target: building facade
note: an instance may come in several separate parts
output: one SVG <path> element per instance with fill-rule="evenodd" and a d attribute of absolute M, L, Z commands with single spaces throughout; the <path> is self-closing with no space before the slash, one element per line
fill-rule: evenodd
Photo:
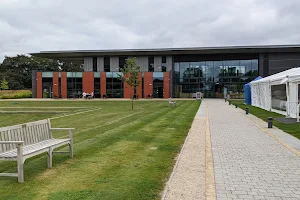
<path fill-rule="evenodd" d="M 295 45 L 285 46 L 254 46 L 232 47 L 188 48 L 121 50 L 57 51 L 50 51 L 30 54 L 35 56 L 60 60 L 65 61 L 77 62 L 83 65 L 84 72 L 51 72 L 37 71 L 33 72 L 33 82 L 32 87 L 33 93 L 33 97 L 40 98 L 54 97 L 55 98 L 73 98 L 80 97 L 83 92 L 94 93 L 96 98 L 105 96 L 108 98 L 130 98 L 134 95 L 139 98 L 167 98 L 171 97 L 178 98 L 192 98 L 194 92 L 203 92 L 206 97 L 212 97 L 221 98 L 228 93 L 243 93 L 243 85 L 253 80 L 259 75 L 263 77 L 286 70 L 287 69 L 300 66 L 300 46 Z M 141 69 L 139 76 L 141 83 L 132 94 L 131 89 L 118 79 L 118 74 L 121 74 L 120 69 L 125 65 L 126 58 L 136 57 L 137 63 Z"/>

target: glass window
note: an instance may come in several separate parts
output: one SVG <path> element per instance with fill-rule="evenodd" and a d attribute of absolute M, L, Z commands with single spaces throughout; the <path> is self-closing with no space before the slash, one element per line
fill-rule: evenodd
<path fill-rule="evenodd" d="M 153 98 L 163 98 L 164 96 L 164 86 L 163 82 L 164 78 L 164 73 L 162 72 L 153 72 Z"/>
<path fill-rule="evenodd" d="M 174 68 L 175 72 L 179 72 L 180 70 L 179 69 L 180 63 L 174 63 Z"/>
<path fill-rule="evenodd" d="M 162 72 L 166 72 L 167 65 L 165 64 L 167 63 L 162 63 Z"/>
<path fill-rule="evenodd" d="M 252 61 L 250 60 L 242 60 L 240 61 L 241 71 L 241 76 L 252 76 Z"/>
<path fill-rule="evenodd" d="M 258 75 L 258 60 L 252 60 L 252 69 L 253 75 L 252 73 L 253 77 L 257 77 Z"/>
<path fill-rule="evenodd" d="M 93 71 L 96 72 L 97 72 L 97 64 L 98 66 L 97 61 L 97 57 L 93 57 Z"/>
<path fill-rule="evenodd" d="M 215 83 L 219 82 L 219 78 L 222 77 L 223 77 L 223 62 L 221 61 L 214 61 L 214 82 L 217 82 Z"/>
<path fill-rule="evenodd" d="M 95 72 L 94 75 L 95 78 L 100 78 L 100 72 Z"/>
<path fill-rule="evenodd" d="M 106 72 L 110 72 L 110 57 L 104 57 L 104 71 Z"/>
<path fill-rule="evenodd" d="M 48 78 L 52 78 L 53 76 L 53 72 L 42 72 L 42 77 Z"/>
<path fill-rule="evenodd" d="M 120 72 L 122 68 L 123 69 L 127 59 L 129 58 L 127 57 L 119 57 L 119 70 Z"/>
<path fill-rule="evenodd" d="M 108 98 L 123 98 L 123 83 L 120 79 L 116 78 L 119 76 L 116 74 L 123 74 L 120 72 L 110 72 L 106 73 L 106 90 L 107 94 L 106 94 Z"/>
<path fill-rule="evenodd" d="M 148 71 L 150 72 L 154 72 L 154 58 L 155 57 L 152 56 L 148 57 L 148 63 L 149 63 L 148 67 Z"/>
<path fill-rule="evenodd" d="M 206 67 L 206 80 L 207 82 L 211 82 L 211 83 L 213 82 L 214 74 L 214 62 L 212 61 L 207 61 L 206 63 L 205 61 Z"/>
<path fill-rule="evenodd" d="M 74 72 L 71 74 L 75 76 L 72 77 L 72 76 L 67 77 L 67 94 L 68 98 L 80 98 L 82 94 L 82 78 L 80 77 L 76 77 L 76 73 Z"/>
<path fill-rule="evenodd" d="M 228 61 L 224 61 L 224 68 L 227 72 L 227 74 L 225 75 L 232 76 L 237 76 L 237 73 L 239 69 L 239 60 L 230 60 Z"/>
<path fill-rule="evenodd" d="M 97 98 L 101 98 L 100 81 L 100 77 L 96 77 L 94 73 L 94 97 Z"/>
<path fill-rule="evenodd" d="M 201 63 L 199 62 L 191 62 L 190 65 L 190 70 L 191 78 L 199 78 L 200 76 L 200 67 Z"/>
<path fill-rule="evenodd" d="M 82 76 L 82 72 L 73 72 L 75 73 L 75 77 L 80 78 L 82 78 L 83 74 Z"/>
<path fill-rule="evenodd" d="M 52 86 L 53 88 L 53 78 L 51 77 L 43 77 L 42 80 L 42 95 L 43 93 L 42 97 L 45 98 L 52 98 L 53 91 Z M 43 71 L 42 73 L 44 73 Z"/>
<path fill-rule="evenodd" d="M 189 70 L 189 63 L 187 62 L 182 62 L 184 63 L 180 63 L 180 82 L 189 82 L 190 73 Z"/>
<path fill-rule="evenodd" d="M 162 63 L 166 63 L 166 56 L 162 56 Z"/>

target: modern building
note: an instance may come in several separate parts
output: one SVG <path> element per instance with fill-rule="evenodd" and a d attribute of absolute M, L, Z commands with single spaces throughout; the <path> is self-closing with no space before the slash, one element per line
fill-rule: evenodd
<path fill-rule="evenodd" d="M 141 68 L 140 76 L 141 84 L 136 90 L 136 95 L 140 98 L 146 98 L 150 95 L 154 98 L 167 98 L 172 97 L 179 98 L 183 97 L 188 98 L 192 98 L 194 92 L 203 92 L 206 97 L 214 97 L 219 98 L 223 97 L 225 93 L 243 93 L 243 85 L 251 81 L 259 75 L 263 77 L 286 70 L 287 69 L 300 66 L 300 45 L 271 45 L 267 46 L 249 46 L 178 48 L 144 49 L 102 50 L 56 51 L 42 51 L 39 53 L 32 53 L 30 54 L 39 57 L 75 62 L 82 64 L 85 72 L 55 72 L 35 71 L 33 74 L 33 82 L 32 87 L 33 93 L 33 97 L 42 98 L 42 96 L 67 98 L 80 96 L 83 92 L 94 93 L 96 98 L 104 95 L 109 98 L 130 98 L 132 94 L 130 89 L 117 78 L 117 74 L 124 65 L 127 58 L 136 57 L 137 63 Z"/>

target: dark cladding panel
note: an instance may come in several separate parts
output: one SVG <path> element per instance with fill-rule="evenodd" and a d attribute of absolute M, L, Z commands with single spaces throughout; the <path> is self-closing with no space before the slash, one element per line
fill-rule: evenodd
<path fill-rule="evenodd" d="M 264 67 L 263 62 L 264 64 L 263 54 L 260 54 L 259 57 L 259 76 L 262 76 L 263 78 L 263 65 Z"/>
<path fill-rule="evenodd" d="M 37 98 L 37 90 L 36 92 L 37 88 L 37 79 L 36 72 L 38 71 L 34 70 L 32 72 L 32 98 Z"/>
<path fill-rule="evenodd" d="M 241 60 L 254 59 L 258 59 L 258 54 L 198 54 L 196 55 L 175 55 L 174 58 L 174 62 L 191 62 L 206 61 L 211 60 L 209 61 L 227 60 Z"/>
<path fill-rule="evenodd" d="M 263 57 L 263 77 L 269 76 L 269 55 L 268 54 L 264 54 Z"/>
<path fill-rule="evenodd" d="M 269 54 L 269 65 L 270 75 L 287 70 L 288 69 L 296 67 L 300 67 L 300 53 L 271 53 L 273 54 Z"/>

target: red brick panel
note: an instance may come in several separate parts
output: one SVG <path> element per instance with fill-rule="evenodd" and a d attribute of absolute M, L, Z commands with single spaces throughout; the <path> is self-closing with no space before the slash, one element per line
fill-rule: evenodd
<path fill-rule="evenodd" d="M 101 84 L 100 82 L 101 93 L 102 97 L 104 95 L 106 95 L 106 72 L 101 72 L 100 79 Z"/>
<path fill-rule="evenodd" d="M 42 72 L 37 72 L 36 77 L 36 86 L 37 92 L 36 90 L 37 94 L 37 98 L 41 98 L 43 97 L 42 84 Z"/>
<path fill-rule="evenodd" d="M 138 79 L 140 80 L 140 84 L 136 89 L 136 94 L 138 98 L 142 98 L 142 72 L 139 72 Z"/>
<path fill-rule="evenodd" d="M 62 98 L 67 98 L 67 72 L 61 72 L 61 94 Z"/>
<path fill-rule="evenodd" d="M 131 98 L 131 95 L 133 95 L 132 92 L 132 90 L 130 86 L 125 82 L 124 83 L 124 98 Z M 124 75 L 126 79 L 127 78 L 129 77 L 129 74 L 126 74 Z"/>
<path fill-rule="evenodd" d="M 170 72 L 164 72 L 164 98 L 170 98 Z"/>
<path fill-rule="evenodd" d="M 144 97 L 147 98 L 150 93 L 152 98 L 153 94 L 153 72 L 144 72 Z"/>
<path fill-rule="evenodd" d="M 59 96 L 59 73 L 57 72 L 53 72 L 53 88 L 52 86 L 53 90 L 52 88 L 53 92 L 53 96 L 54 98 L 58 98 Z"/>
<path fill-rule="evenodd" d="M 83 72 L 83 90 L 82 92 L 90 93 L 93 92 L 94 94 L 94 72 Z"/>

